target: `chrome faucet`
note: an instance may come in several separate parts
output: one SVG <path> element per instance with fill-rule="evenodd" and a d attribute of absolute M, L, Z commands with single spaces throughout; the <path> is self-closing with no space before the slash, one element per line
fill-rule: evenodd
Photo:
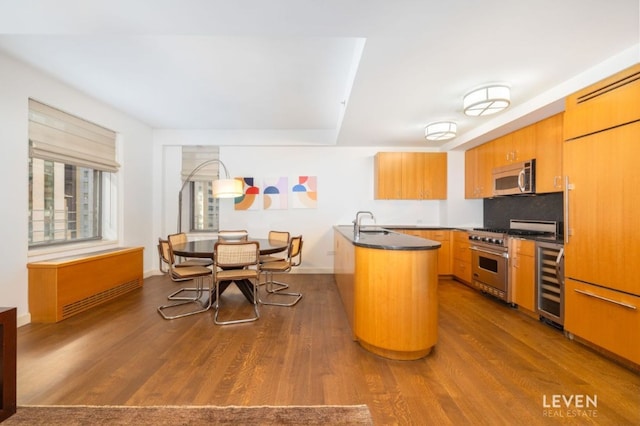
<path fill-rule="evenodd" d="M 360 235 L 361 219 L 363 215 L 369 215 L 374 222 L 375 224 L 375 218 L 373 214 L 369 211 L 359 211 L 356 213 L 356 217 L 353 222 L 354 226 L 354 238 L 358 239 Z"/>

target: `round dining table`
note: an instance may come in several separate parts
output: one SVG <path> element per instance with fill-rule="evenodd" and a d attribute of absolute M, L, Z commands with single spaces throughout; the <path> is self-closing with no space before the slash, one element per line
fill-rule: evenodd
<path fill-rule="evenodd" d="M 213 258 L 214 246 L 220 240 L 216 239 L 205 239 L 203 240 L 197 240 L 189 241 L 185 243 L 172 245 L 172 250 L 176 256 L 187 257 L 209 258 Z M 288 246 L 287 241 L 281 241 L 268 239 L 254 238 L 249 237 L 247 241 L 257 241 L 259 244 L 260 255 L 266 255 L 286 251 Z"/>
<path fill-rule="evenodd" d="M 173 255 L 184 257 L 213 258 L 214 248 L 215 244 L 222 240 L 214 239 L 204 239 L 202 240 L 194 240 L 179 244 L 172 245 Z M 246 241 L 257 241 L 259 244 L 259 251 L 260 255 L 267 255 L 286 251 L 288 247 L 287 241 L 282 241 L 249 237 Z M 254 303 L 253 292 L 253 284 L 247 280 L 240 280 L 234 282 L 249 302 Z M 232 281 L 220 282 L 220 295 L 225 291 Z M 215 301 L 215 292 L 207 296 L 212 299 L 211 302 Z"/>

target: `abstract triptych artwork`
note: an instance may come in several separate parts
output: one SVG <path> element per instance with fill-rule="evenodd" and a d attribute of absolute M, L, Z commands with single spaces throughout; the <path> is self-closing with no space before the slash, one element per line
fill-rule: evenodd
<path fill-rule="evenodd" d="M 281 177 L 271 177 L 263 178 L 260 185 L 255 177 L 236 177 L 243 183 L 243 196 L 235 199 L 234 206 L 235 210 L 281 210 L 290 208 L 301 209 L 312 209 L 317 207 L 317 176 L 296 176 L 295 178 Z"/>

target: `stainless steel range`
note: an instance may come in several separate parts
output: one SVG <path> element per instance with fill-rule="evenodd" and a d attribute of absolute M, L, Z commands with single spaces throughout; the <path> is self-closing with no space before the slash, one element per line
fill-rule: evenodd
<path fill-rule="evenodd" d="M 557 229 L 557 222 L 518 220 L 511 220 L 509 229 L 489 228 L 476 228 L 469 232 L 470 247 L 472 252 L 472 281 L 474 286 L 483 292 L 490 294 L 508 303 L 512 303 L 509 281 L 509 236 L 526 236 L 547 237 L 555 240 Z"/>
<path fill-rule="evenodd" d="M 469 232 L 470 247 L 472 255 L 472 282 L 474 286 L 483 292 L 490 294 L 511 304 L 511 300 L 508 283 L 508 235 L 503 230 L 495 229 L 478 228 Z"/>

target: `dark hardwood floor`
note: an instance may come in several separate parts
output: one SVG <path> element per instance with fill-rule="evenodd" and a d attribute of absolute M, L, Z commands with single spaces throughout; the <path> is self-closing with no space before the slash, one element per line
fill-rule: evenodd
<path fill-rule="evenodd" d="M 155 310 L 178 285 L 162 275 L 145 280 L 143 288 L 105 305 L 56 324 L 29 324 L 18 329 L 18 404 L 179 405 L 281 405 L 368 404 L 376 424 L 465 425 L 528 424 L 596 424 L 613 425 L 640 424 L 640 376 L 576 342 L 569 340 L 560 332 L 497 301 L 484 296 L 453 280 L 440 280 L 439 343 L 429 356 L 419 361 L 391 361 L 370 354 L 353 341 L 333 276 L 292 274 L 285 278 L 305 296 L 294 308 L 263 306 L 258 322 L 231 326 L 214 326 L 212 311 L 172 321 L 163 320 Z M 225 308 L 247 309 L 248 305 L 236 290 L 224 295 Z"/>

